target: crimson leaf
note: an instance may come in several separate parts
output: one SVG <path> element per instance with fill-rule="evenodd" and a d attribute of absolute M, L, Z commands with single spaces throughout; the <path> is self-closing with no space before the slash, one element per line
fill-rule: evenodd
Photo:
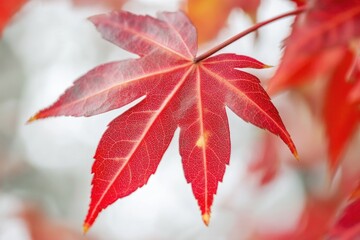
<path fill-rule="evenodd" d="M 90 116 L 121 107 L 141 97 L 146 96 L 142 101 L 112 121 L 100 141 L 95 156 L 95 162 L 92 169 L 94 176 L 90 207 L 84 225 L 85 231 L 92 225 L 100 211 L 118 199 L 126 196 L 145 184 L 156 169 L 176 130 L 180 126 L 180 151 L 186 179 L 191 185 L 201 210 L 204 223 L 208 224 L 214 195 L 223 176 L 230 157 L 230 142 L 228 121 L 225 109 L 226 106 L 246 121 L 280 136 L 296 157 L 297 155 L 295 147 L 275 107 L 255 76 L 239 70 L 237 68 L 263 68 L 267 66 L 253 58 L 232 54 L 222 54 L 199 61 L 195 61 L 197 49 L 197 35 L 194 27 L 183 12 L 159 13 L 157 18 L 136 15 L 123 11 L 94 16 L 90 18 L 105 39 L 132 53 L 137 54 L 140 58 L 108 63 L 95 68 L 76 81 L 53 105 L 37 113 L 30 121 L 51 116 Z"/>

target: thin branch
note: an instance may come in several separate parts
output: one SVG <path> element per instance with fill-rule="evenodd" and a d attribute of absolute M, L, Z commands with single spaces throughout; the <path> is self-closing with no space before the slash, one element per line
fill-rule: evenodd
<path fill-rule="evenodd" d="M 220 44 L 211 49 L 204 53 L 194 59 L 194 63 L 200 62 L 201 61 L 209 57 L 220 50 L 239 39 L 247 35 L 248 34 L 253 32 L 263 26 L 273 22 L 286 17 L 299 14 L 305 11 L 307 7 L 300 7 L 295 10 L 282 14 L 262 22 L 260 22 L 252 26 L 246 30 L 232 37 Z"/>

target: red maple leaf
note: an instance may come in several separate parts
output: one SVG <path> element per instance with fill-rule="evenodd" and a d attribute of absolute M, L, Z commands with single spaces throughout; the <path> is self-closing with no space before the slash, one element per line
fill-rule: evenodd
<path fill-rule="evenodd" d="M 339 61 L 339 52 L 335 47 L 347 46 L 354 39 L 360 37 L 360 0 L 350 0 L 342 1 L 326 0 L 318 1 L 305 13 L 305 16 L 297 16 L 292 33 L 285 43 L 286 47 L 281 63 L 275 74 L 271 79 L 269 83 L 268 90 L 270 94 L 276 93 L 290 87 L 293 87 L 312 79 L 316 79 L 317 76 L 323 76 L 333 69 L 334 65 Z"/>
<path fill-rule="evenodd" d="M 269 82 L 268 92 L 271 94 L 276 93 L 287 88 L 293 87 L 318 79 L 328 80 L 331 82 L 326 96 L 324 102 L 324 123 L 326 127 L 329 140 L 328 148 L 330 165 L 333 171 L 336 167 L 345 148 L 357 125 L 358 119 L 358 112 L 348 100 L 351 96 L 351 89 L 354 89 L 354 84 L 348 84 L 346 79 L 350 70 L 349 67 L 353 61 L 353 57 L 349 56 L 348 49 L 349 44 L 360 36 L 360 14 L 360 0 L 354 0 L 338 1 L 334 0 L 316 0 L 311 6 L 304 16 L 298 16 L 292 33 L 286 42 L 286 47 L 284 55 L 278 70 Z"/>
<path fill-rule="evenodd" d="M 144 99 L 111 122 L 101 139 L 95 155 L 95 162 L 92 169 L 94 176 L 90 207 L 84 225 L 85 231 L 92 225 L 100 211 L 117 200 L 128 195 L 145 184 L 156 169 L 176 130 L 180 126 L 180 151 L 186 179 L 191 184 L 194 195 L 198 202 L 204 222 L 208 224 L 214 195 L 223 176 L 230 157 L 230 142 L 228 122 L 225 107 L 229 108 L 244 120 L 278 135 L 288 146 L 294 155 L 297 156 L 295 147 L 275 107 L 255 76 L 237 69 L 240 68 L 263 68 L 267 66 L 250 57 L 233 54 L 222 54 L 204 59 L 196 58 L 197 46 L 196 30 L 183 12 L 157 14 L 158 18 L 136 15 L 128 12 L 120 11 L 95 16 L 90 18 L 105 39 L 130 52 L 137 54 L 140 58 L 107 63 L 95 68 L 76 81 L 53 105 L 37 113 L 30 121 L 51 116 L 90 116 L 121 107 L 141 97 Z"/>
<path fill-rule="evenodd" d="M 341 156 L 349 140 L 354 133 L 358 125 L 360 115 L 357 104 L 349 100 L 349 95 L 354 87 L 354 83 L 348 81 L 347 77 L 354 60 L 354 56 L 351 50 L 343 53 L 342 62 L 335 70 L 331 77 L 325 97 L 324 110 L 324 119 L 329 140 L 328 148 L 330 159 L 330 165 L 333 170 L 336 167 Z"/>

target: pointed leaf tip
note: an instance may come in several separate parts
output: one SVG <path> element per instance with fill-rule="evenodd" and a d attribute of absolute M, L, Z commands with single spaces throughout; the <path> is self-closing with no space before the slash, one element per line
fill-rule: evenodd
<path fill-rule="evenodd" d="M 264 63 L 263 68 L 273 68 L 275 66 L 265 64 Z"/>
<path fill-rule="evenodd" d="M 38 114 L 35 115 L 31 117 L 27 120 L 26 124 L 29 124 L 37 120 L 38 120 Z"/>
<path fill-rule="evenodd" d="M 296 149 L 295 149 L 293 153 L 293 154 L 297 161 L 300 161 L 300 158 L 298 153 Z"/>
<path fill-rule="evenodd" d="M 202 215 L 202 218 L 205 225 L 208 226 L 210 221 L 210 214 L 208 213 L 206 213 Z"/>
<path fill-rule="evenodd" d="M 88 231 L 90 228 L 90 224 L 86 223 L 84 223 L 83 228 L 83 234 L 85 235 Z"/>

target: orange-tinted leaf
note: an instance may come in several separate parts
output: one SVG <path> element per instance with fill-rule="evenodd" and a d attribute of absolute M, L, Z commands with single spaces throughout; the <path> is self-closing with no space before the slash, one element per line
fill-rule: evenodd
<path fill-rule="evenodd" d="M 199 62 L 194 62 L 197 50 L 196 31 L 188 18 L 182 12 L 170 13 L 160 13 L 157 18 L 136 15 L 123 11 L 95 16 L 90 18 L 105 39 L 130 52 L 137 54 L 140 58 L 109 63 L 95 68 L 76 81 L 52 106 L 39 112 L 30 121 L 46 117 L 63 115 L 78 116 L 90 116 L 121 107 L 140 97 L 145 97 L 142 101 L 112 121 L 101 139 L 95 155 L 95 162 L 92 169 L 94 175 L 90 206 L 84 225 L 85 231 L 91 226 L 100 212 L 109 205 L 118 199 L 127 196 L 146 183 L 157 167 L 172 138 L 176 128 L 180 126 L 180 151 L 186 179 L 191 185 L 205 224 L 209 222 L 212 202 L 217 190 L 218 183 L 222 181 L 226 166 L 229 162 L 230 150 L 230 142 L 228 124 L 225 108 L 227 106 L 244 120 L 278 135 L 286 143 L 293 154 L 297 156 L 295 147 L 275 107 L 255 76 L 239 70 L 239 68 L 263 68 L 267 66 L 252 58 L 233 54 L 222 54 L 205 59 Z"/>
<path fill-rule="evenodd" d="M 353 83 L 347 81 L 347 75 L 352 64 L 354 57 L 352 51 L 347 51 L 342 58 L 342 64 L 339 65 L 331 77 L 325 99 L 324 108 L 324 119 L 326 126 L 327 133 L 329 141 L 328 149 L 330 158 L 330 166 L 333 168 L 337 166 L 340 157 L 357 126 L 359 121 L 359 113 L 357 105 L 351 102 L 348 97 L 353 87 Z"/>
<path fill-rule="evenodd" d="M 191 20 L 197 28 L 198 32 L 199 43 L 203 43 L 216 37 L 220 30 L 226 25 L 230 12 L 235 8 L 240 8 L 250 16 L 253 21 L 256 21 L 256 15 L 257 9 L 260 4 L 260 0 L 254 0 L 250 1 L 244 0 L 187 0 L 186 10 Z"/>
<path fill-rule="evenodd" d="M 14 14 L 19 10 L 26 1 L 27 0 L 17 0 L 5 1 L 5 0 L 0 2 L 0 37 L 3 31 L 3 30 L 8 23 L 11 19 Z"/>
<path fill-rule="evenodd" d="M 228 1 L 214 0 L 187 0 L 187 12 L 191 20 L 197 28 L 198 32 L 198 40 L 200 44 L 214 38 L 218 33 L 226 24 L 227 19 L 232 9 L 231 5 L 228 4 Z"/>
<path fill-rule="evenodd" d="M 286 42 L 286 47 L 284 55 L 280 65 L 276 73 L 269 82 L 269 92 L 276 93 L 289 87 L 297 85 L 309 79 L 306 77 L 302 77 L 302 72 L 325 75 L 331 70 L 333 61 L 338 61 L 339 58 L 327 56 L 327 51 L 337 51 L 330 48 L 341 46 L 347 46 L 354 39 L 360 36 L 360 21 L 360 0 L 347 0 L 345 1 L 330 1 L 326 3 L 320 1 L 316 1 L 313 7 L 302 16 L 298 17 L 291 35 Z M 313 59 L 320 56 L 324 56 L 323 60 L 319 62 Z M 301 76 L 293 78 L 294 71 Z M 314 67 L 313 63 L 320 67 Z"/>
<path fill-rule="evenodd" d="M 116 10 L 120 10 L 126 1 L 127 0 L 72 0 L 75 6 L 85 6 L 98 5 L 108 7 L 109 9 Z"/>
<path fill-rule="evenodd" d="M 260 5 L 261 1 L 259 0 L 254 0 L 250 1 L 244 0 L 230 0 L 235 7 L 239 8 L 249 15 L 253 22 L 254 24 L 257 20 L 257 11 Z"/>

